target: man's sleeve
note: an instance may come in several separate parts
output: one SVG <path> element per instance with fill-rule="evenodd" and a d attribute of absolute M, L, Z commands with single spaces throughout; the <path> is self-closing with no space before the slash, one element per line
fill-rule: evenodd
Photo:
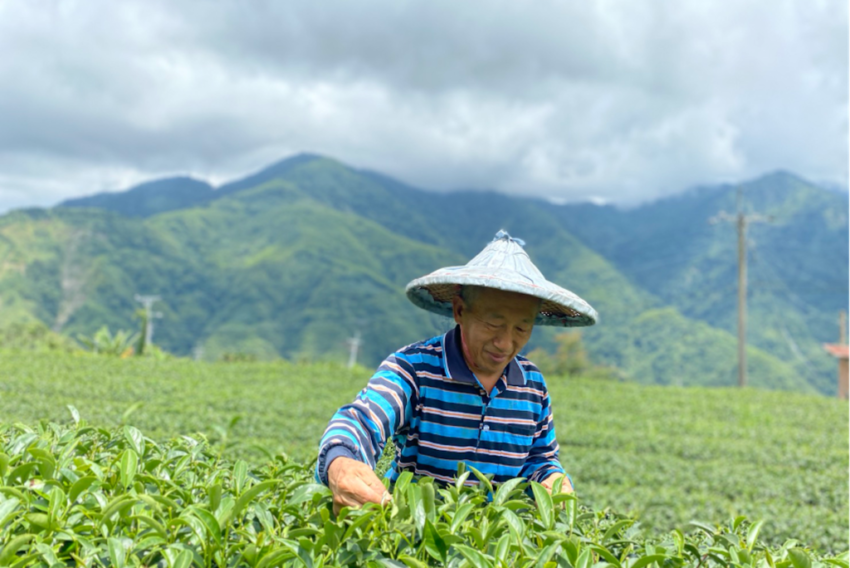
<path fill-rule="evenodd" d="M 317 481 L 328 485 L 328 467 L 335 457 L 348 457 L 365 463 L 374 469 L 388 438 L 411 421 L 412 410 L 418 399 L 418 390 L 413 366 L 399 353 L 395 353 L 385 360 L 353 402 L 340 408 L 331 419 L 320 442 L 316 473 Z"/>
<path fill-rule="evenodd" d="M 565 473 L 559 461 L 559 447 L 556 437 L 552 411 L 548 390 L 544 397 L 532 446 L 525 464 L 521 472 L 521 476 L 526 478 L 530 481 L 541 482 L 554 473 Z"/>

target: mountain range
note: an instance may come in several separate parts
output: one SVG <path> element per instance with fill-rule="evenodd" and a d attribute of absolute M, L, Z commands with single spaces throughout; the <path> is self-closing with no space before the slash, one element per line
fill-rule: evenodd
<path fill-rule="evenodd" d="M 776 172 L 742 184 L 702 187 L 631 209 L 585 204 L 560 204 L 484 191 L 430 192 L 320 156 L 305 154 L 286 159 L 247 177 L 215 188 L 200 180 L 182 177 L 151 181 L 125 191 L 72 199 L 50 209 L 22 209 L 0 216 L 0 322 L 40 321 L 67 335 L 90 334 L 103 325 L 115 329 L 135 327 L 136 293 L 160 295 L 154 342 L 174 353 L 215 359 L 228 352 L 251 353 L 261 358 L 344 359 L 350 337 L 362 335 L 361 362 L 372 366 L 400 346 L 447 330 L 452 322 L 417 309 L 403 296 L 406 282 L 442 266 L 464 264 L 502 228 L 527 242 L 526 251 L 548 278 L 587 299 L 600 313 L 599 324 L 581 331 L 592 360 L 615 368 L 623 379 L 673 385 L 736 385 L 736 303 L 737 239 L 734 223 L 711 223 L 721 212 L 734 213 L 739 189 L 745 211 L 771 220 L 752 224 L 748 235 L 749 275 L 748 369 L 752 386 L 834 394 L 836 364 L 821 346 L 838 339 L 838 315 L 848 304 L 848 198 L 787 172 Z M 537 328 L 529 347 L 552 348 L 556 329 Z"/>

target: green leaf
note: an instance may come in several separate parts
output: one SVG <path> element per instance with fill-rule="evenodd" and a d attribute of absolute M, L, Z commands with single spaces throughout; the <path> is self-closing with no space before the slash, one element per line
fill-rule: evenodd
<path fill-rule="evenodd" d="M 414 483 L 408 486 L 407 497 L 414 523 L 419 534 L 423 534 L 426 517 L 424 505 L 423 506 L 421 495 L 421 489 L 418 484 Z"/>
<path fill-rule="evenodd" d="M 428 568 L 428 564 L 427 564 L 408 555 L 402 554 L 397 558 L 401 561 L 409 568 Z"/>
<path fill-rule="evenodd" d="M 794 568 L 811 568 L 811 560 L 808 554 L 804 551 L 798 548 L 792 548 L 788 550 L 788 554 L 790 559 L 793 564 Z"/>
<path fill-rule="evenodd" d="M 4 500 L 0 505 L 0 527 L 4 526 L 6 517 L 14 512 L 18 507 L 21 501 L 17 498 L 11 497 Z"/>
<path fill-rule="evenodd" d="M 131 448 L 136 452 L 138 456 L 144 456 L 144 438 L 142 433 L 136 428 L 129 425 L 125 425 L 123 430 L 125 439 L 127 440 Z"/>
<path fill-rule="evenodd" d="M 420 483 L 421 489 L 422 503 L 426 518 L 432 522 L 435 522 L 436 518 L 435 503 L 435 490 L 433 482 Z"/>
<path fill-rule="evenodd" d="M 424 545 L 428 553 L 436 560 L 445 564 L 447 560 L 447 553 L 448 549 L 445 542 L 429 519 L 426 519 L 425 526 L 425 534 Z"/>
<path fill-rule="evenodd" d="M 75 425 L 79 425 L 81 419 L 80 415 L 78 411 L 73 405 L 69 404 L 67 405 L 66 405 L 69 411 L 70 412 Z"/>
<path fill-rule="evenodd" d="M 115 498 L 102 509 L 101 516 L 101 521 L 105 522 L 121 508 L 132 505 L 134 499 L 129 494 L 123 494 Z"/>
<path fill-rule="evenodd" d="M 141 522 L 148 526 L 152 529 L 164 540 L 168 540 L 168 534 L 165 528 L 161 523 L 149 516 L 145 515 L 132 515 L 130 518 Z"/>
<path fill-rule="evenodd" d="M 53 478 L 53 474 L 56 468 L 56 461 L 52 453 L 40 448 L 30 448 L 27 452 L 37 459 L 40 472 L 44 481 L 46 481 Z"/>
<path fill-rule="evenodd" d="M 60 487 L 54 486 L 51 490 L 48 497 L 48 515 L 51 520 L 51 524 L 56 524 L 56 520 L 60 518 L 60 513 L 65 504 L 66 497 L 65 494 Z"/>
<path fill-rule="evenodd" d="M 517 544 L 521 544 L 522 540 L 525 536 L 526 526 L 516 513 L 510 510 L 505 510 L 500 513 L 501 518 L 507 522 L 509 529 L 517 542 Z"/>
<path fill-rule="evenodd" d="M 717 532 L 715 528 L 701 522 L 691 521 L 689 524 L 711 536 L 714 536 Z"/>
<path fill-rule="evenodd" d="M 47 565 L 53 567 L 53 566 L 62 567 L 65 565 L 60 563 L 59 559 L 56 555 L 55 551 L 48 545 L 44 543 L 39 543 L 34 546 L 38 552 Z"/>
<path fill-rule="evenodd" d="M 531 482 L 532 489 L 538 508 L 539 515 L 544 527 L 548 530 L 554 529 L 554 516 L 553 512 L 554 507 L 551 496 L 544 486 L 536 482 Z"/>
<path fill-rule="evenodd" d="M 458 507 L 452 519 L 449 530 L 450 534 L 455 534 L 460 526 L 472 511 L 475 506 L 471 503 L 466 503 Z"/>
<path fill-rule="evenodd" d="M 620 568 L 621 564 L 618 558 L 605 547 L 597 544 L 590 544 L 589 547 L 599 555 L 603 559 L 610 564 L 618 568 Z"/>
<path fill-rule="evenodd" d="M 464 471 L 459 473 L 457 478 L 455 482 L 455 488 L 459 493 L 465 485 L 465 483 L 469 476 L 471 472 L 467 471 Z M 459 465 L 465 465 L 462 461 Z"/>
<path fill-rule="evenodd" d="M 758 534 L 760 530 L 764 523 L 763 519 L 751 525 L 748 529 L 746 542 L 747 544 L 747 550 L 752 550 L 756 542 Z"/>
<path fill-rule="evenodd" d="M 486 555 L 477 550 L 465 545 L 458 544 L 452 547 L 463 555 L 465 559 L 471 563 L 476 568 L 493 568 L 494 564 L 490 561 Z"/>
<path fill-rule="evenodd" d="M 143 402 L 139 401 L 134 403 L 127 408 L 122 414 L 121 419 L 121 424 L 125 424 L 129 418 L 131 414 L 135 412 L 139 407 L 143 406 Z"/>
<path fill-rule="evenodd" d="M 511 495 L 516 488 L 525 481 L 523 478 L 514 478 L 500 484 L 493 498 L 493 504 L 497 506 L 502 505 Z"/>
<path fill-rule="evenodd" d="M 611 540 L 620 536 L 621 531 L 631 526 L 634 522 L 633 520 L 620 520 L 611 525 L 605 532 L 601 540 L 604 544 Z"/>
<path fill-rule="evenodd" d="M 540 553 L 535 564 L 535 568 L 544 568 L 556 551 L 556 550 L 559 545 L 558 543 L 554 543 L 544 548 Z M 576 568 L 589 568 L 586 566 L 579 566 L 577 562 Z M 579 557 L 579 561 L 581 561 L 581 557 Z"/>
<path fill-rule="evenodd" d="M 9 473 L 7 480 L 8 484 L 13 484 L 16 480 L 21 483 L 25 482 L 29 479 L 30 475 L 37 465 L 35 462 L 28 462 L 18 466 Z"/>
<path fill-rule="evenodd" d="M 280 565 L 283 561 L 288 560 L 296 556 L 294 552 L 287 548 L 277 548 L 265 554 L 256 566 L 258 568 L 267 568 Z"/>
<path fill-rule="evenodd" d="M 506 562 L 510 546 L 510 533 L 504 533 L 497 543 L 495 551 L 495 558 L 497 562 L 502 563 Z"/>
<path fill-rule="evenodd" d="M 226 521 L 221 524 L 226 526 L 230 520 L 240 514 L 245 507 L 255 498 L 261 493 L 266 491 L 276 486 L 280 482 L 277 480 L 266 480 L 253 486 L 244 492 L 237 500 L 233 508 L 230 512 Z"/>
<path fill-rule="evenodd" d="M 215 542 L 220 547 L 222 544 L 222 532 L 218 522 L 214 516 L 209 512 L 198 507 L 190 507 L 189 512 L 200 520 L 203 524 L 208 534 Z"/>
<path fill-rule="evenodd" d="M 95 476 L 86 476 L 80 478 L 72 485 L 68 495 L 69 499 L 72 504 L 75 503 L 80 494 L 89 488 L 97 479 Z"/>
<path fill-rule="evenodd" d="M 232 477 L 234 488 L 234 492 L 237 496 L 241 494 L 247 478 L 247 471 L 248 467 L 246 462 L 244 460 L 240 460 L 234 465 Z"/>
<path fill-rule="evenodd" d="M 113 566 L 117 568 L 122 568 L 125 566 L 126 552 L 122 540 L 115 537 L 110 537 L 108 540 L 108 551 L 110 560 Z"/>
<path fill-rule="evenodd" d="M 139 457 L 135 451 L 131 449 L 127 449 L 122 454 L 120 462 L 120 476 L 122 485 L 125 489 L 130 487 L 136 474 L 138 466 L 138 461 Z"/>
<path fill-rule="evenodd" d="M 346 541 L 355 534 L 356 529 L 369 522 L 378 512 L 374 509 L 370 509 L 362 512 L 362 514 L 352 521 L 349 527 L 347 528 L 342 540 Z"/>
<path fill-rule="evenodd" d="M 590 568 L 592 560 L 591 548 L 587 547 L 580 554 L 578 558 L 576 563 L 575 568 Z"/>
<path fill-rule="evenodd" d="M 399 475 L 395 483 L 394 489 L 394 493 L 404 494 L 407 487 L 411 481 L 413 477 L 413 473 L 409 471 L 402 471 Z"/>
<path fill-rule="evenodd" d="M 33 539 L 36 537 L 32 534 L 22 534 L 24 535 L 19 535 L 13 538 L 5 545 L 0 553 L 0 566 L 9 566 L 11 562 L 14 558 L 18 551 Z"/>
<path fill-rule="evenodd" d="M 49 530 L 53 527 L 47 514 L 41 513 L 28 513 L 25 517 L 28 522 L 32 525 L 41 529 L 45 530 Z"/>
<path fill-rule="evenodd" d="M 221 484 L 216 483 L 209 487 L 207 491 L 208 495 L 209 505 L 209 509 L 212 511 L 216 511 L 218 508 L 221 501 L 222 492 L 222 488 Z"/>
<path fill-rule="evenodd" d="M 737 516 L 734 520 L 732 526 L 732 531 L 736 531 L 741 524 L 746 520 L 746 516 Z"/>
<path fill-rule="evenodd" d="M 488 478 L 482 473 L 477 469 L 469 465 L 469 468 L 479 481 L 486 489 L 488 493 L 493 493 L 493 487 L 491 482 L 489 478 Z"/>
<path fill-rule="evenodd" d="M 303 484 L 295 490 L 287 501 L 287 503 L 292 505 L 301 503 L 312 500 L 314 495 L 318 493 L 324 494 L 325 493 L 329 493 L 329 489 L 325 486 L 321 484 L 311 483 Z"/>
<path fill-rule="evenodd" d="M 173 564 L 172 568 L 188 568 L 191 566 L 193 559 L 193 553 L 189 550 L 182 550 L 176 557 Z"/>
<path fill-rule="evenodd" d="M 629 568 L 642 568 L 656 562 L 660 563 L 664 561 L 668 556 L 661 554 L 654 554 L 652 555 L 648 555 L 637 559 Z"/>

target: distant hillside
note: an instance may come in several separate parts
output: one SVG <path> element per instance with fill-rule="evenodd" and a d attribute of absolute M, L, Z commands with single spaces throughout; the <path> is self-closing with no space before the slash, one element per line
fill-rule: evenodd
<path fill-rule="evenodd" d="M 130 217 L 146 217 L 167 211 L 195 206 L 213 198 L 213 188 L 205 182 L 186 177 L 175 177 L 141 184 L 123 192 L 101 193 L 95 195 L 67 200 L 59 204 L 59 207 L 71 207 L 98 208 L 115 212 Z"/>
<path fill-rule="evenodd" d="M 588 299 L 601 314 L 600 324 L 583 332 L 593 359 L 616 366 L 625 378 L 646 383 L 725 386 L 736 382 L 735 332 L 725 319 L 734 307 L 734 257 L 725 253 L 735 243 L 731 227 L 708 226 L 705 217 L 730 206 L 728 187 L 698 191 L 629 211 L 593 206 L 561 206 L 489 193 L 430 194 L 373 172 L 359 171 L 329 159 L 302 154 L 218 189 L 175 190 L 174 199 L 154 200 L 170 194 L 159 181 L 110 195 L 104 211 L 72 207 L 18 211 L 0 217 L 0 320 L 39 320 L 70 335 L 89 334 L 106 323 L 113 329 L 134 327 L 135 292 L 162 295 L 155 340 L 168 350 L 214 358 L 228 351 L 252 352 L 261 357 L 345 359 L 348 339 L 360 330 L 365 341 L 360 360 L 372 366 L 398 346 L 447 330 L 451 323 L 414 308 L 403 296 L 403 286 L 409 280 L 444 265 L 465 263 L 502 228 L 528 241 L 527 251 L 548 277 Z M 777 295 L 754 295 L 750 357 L 751 385 L 832 393 L 835 363 L 818 349 L 820 340 L 836 330 L 814 325 L 831 317 L 835 302 L 790 304 Z M 804 258 L 778 256 L 778 281 L 785 287 L 802 265 L 814 279 L 847 281 L 846 214 L 830 213 L 833 195 L 784 174 L 751 187 L 779 187 L 772 214 L 800 203 L 801 210 L 827 220 L 813 237 L 810 218 L 797 213 L 775 227 L 778 241 L 805 247 Z M 788 356 L 788 342 L 768 341 L 786 330 L 810 365 Z M 537 329 L 530 347 L 552 345 L 553 329 Z M 757 317 L 761 312 L 786 314 L 781 320 Z M 695 267 L 671 259 L 691 258 Z M 845 250 L 843 267 L 835 260 Z"/>
<path fill-rule="evenodd" d="M 838 312 L 847 308 L 849 274 L 848 265 L 848 196 L 831 193 L 788 173 L 775 173 L 742 185 L 745 211 L 772 218 L 771 222 L 752 223 L 748 232 L 748 341 L 794 366 L 796 370 L 825 393 L 835 388 L 835 361 L 824 353 L 822 343 L 838 341 Z M 656 295 L 663 303 L 674 306 L 684 315 L 737 334 L 737 233 L 734 223 L 710 224 L 710 219 L 722 211 L 735 213 L 737 186 L 698 189 L 628 211 L 589 205 L 562 207 L 562 223 L 583 242 L 610 260 L 630 281 Z"/>

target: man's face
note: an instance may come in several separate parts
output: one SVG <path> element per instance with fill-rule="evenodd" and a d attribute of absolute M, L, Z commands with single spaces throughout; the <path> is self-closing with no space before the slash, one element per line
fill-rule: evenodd
<path fill-rule="evenodd" d="M 483 288 L 469 307 L 459 296 L 453 299 L 454 320 L 461 326 L 464 355 L 472 371 L 480 378 L 498 376 L 527 343 L 531 336 L 534 321 L 539 309 L 540 300 L 526 295 L 487 288 Z"/>

